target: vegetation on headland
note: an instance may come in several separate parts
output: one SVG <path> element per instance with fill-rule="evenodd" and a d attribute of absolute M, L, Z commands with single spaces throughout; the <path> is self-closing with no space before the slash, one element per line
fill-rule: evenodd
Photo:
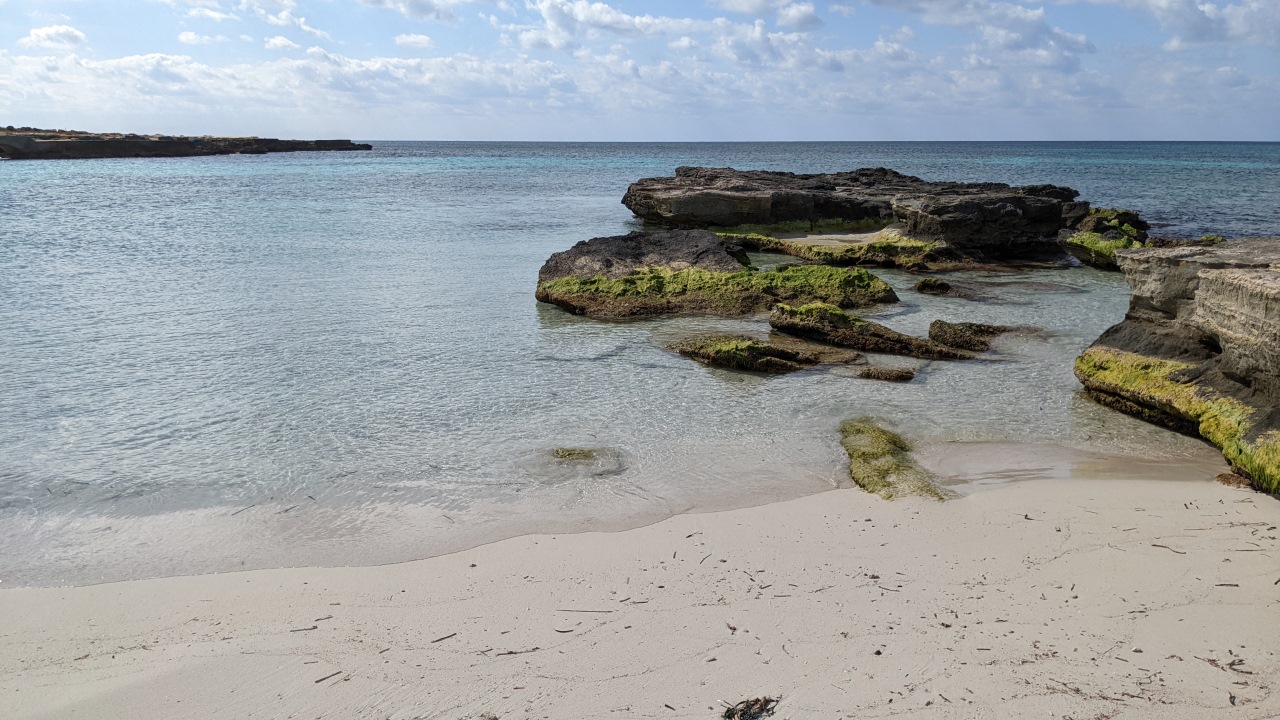
<path fill-rule="evenodd" d="M 972 357 L 968 352 L 943 345 L 933 341 L 900 333 L 880 324 L 868 321 L 850 314 L 838 307 L 823 303 L 812 303 L 800 306 L 777 304 L 770 316 L 770 325 L 777 330 L 795 336 L 857 350 L 939 360 L 950 359 L 968 359 Z"/>
<path fill-rule="evenodd" d="M 897 296 L 887 283 L 861 268 L 842 268 L 814 265 L 763 271 L 747 269 L 737 272 L 715 272 L 692 268 L 678 270 L 656 267 L 643 269 L 621 277 L 562 278 L 539 284 L 537 292 L 538 299 L 565 307 L 576 313 L 609 318 L 641 317 L 669 314 L 746 314 L 767 310 L 781 302 L 824 302 L 843 307 L 860 307 L 885 302 L 897 302 Z"/>
<path fill-rule="evenodd" d="M 1100 347 L 1091 347 L 1075 361 L 1075 372 L 1080 381 L 1102 401 L 1108 395 L 1123 400 L 1121 404 L 1105 403 L 1152 421 L 1161 422 L 1161 418 L 1141 411 L 1149 408 L 1170 418 L 1161 424 L 1174 425 L 1179 419 L 1196 428 L 1200 436 L 1217 446 L 1234 469 L 1248 477 L 1258 489 L 1273 493 L 1280 492 L 1280 432 L 1270 431 L 1259 434 L 1252 432 L 1260 412 L 1238 400 L 1221 395 L 1210 389 L 1176 381 L 1170 375 L 1195 367 L 1189 364 Z"/>
<path fill-rule="evenodd" d="M 889 500 L 910 495 L 916 495 L 942 500 L 952 495 L 935 483 L 933 477 L 910 458 L 911 445 L 904 437 L 878 426 L 873 418 L 865 416 L 844 421 L 840 426 L 841 444 L 850 459 L 849 474 L 854 483 L 863 489 Z"/>
<path fill-rule="evenodd" d="M 717 234 L 725 239 L 752 250 L 777 252 L 824 264 L 841 266 L 864 265 L 899 267 L 916 267 L 924 263 L 929 254 L 937 247 L 937 243 L 927 242 L 908 237 L 893 229 L 885 229 L 877 233 L 876 239 L 865 242 L 854 242 L 838 244 L 813 244 L 802 238 L 782 238 L 764 233 L 733 232 L 717 230 Z"/>
<path fill-rule="evenodd" d="M 671 344 L 670 349 L 697 361 L 711 366 L 759 372 L 780 373 L 796 371 L 815 363 L 815 359 L 801 353 L 777 347 L 745 336 L 729 335 L 718 335 L 687 340 Z"/>

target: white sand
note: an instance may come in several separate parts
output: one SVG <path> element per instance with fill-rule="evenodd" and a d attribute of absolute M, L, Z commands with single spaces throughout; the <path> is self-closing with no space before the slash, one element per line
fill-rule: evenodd
<path fill-rule="evenodd" d="M 1001 486 L 943 504 L 922 501 L 886 502 L 851 489 L 758 508 L 680 517 L 621 533 L 526 537 L 409 564 L 368 568 L 275 570 L 130 582 L 81 588 L 0 590 L 0 718 L 481 718 L 716 718 L 726 702 L 763 694 L 781 696 L 778 718 L 1272 718 L 1280 716 L 1280 563 L 1276 538 L 1280 503 L 1267 496 L 1214 484 L 1141 480 L 1050 480 Z"/>

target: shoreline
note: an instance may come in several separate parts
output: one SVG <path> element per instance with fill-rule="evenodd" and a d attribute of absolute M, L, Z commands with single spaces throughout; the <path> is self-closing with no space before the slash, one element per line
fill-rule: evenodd
<path fill-rule="evenodd" d="M 678 517 L 747 510 L 851 488 L 846 460 L 833 467 L 834 476 L 806 473 L 779 483 L 764 471 L 746 488 L 738 488 L 727 496 L 707 496 L 695 504 L 676 504 L 657 496 L 624 509 L 605 507 L 619 490 L 601 483 L 590 497 L 567 502 L 546 496 L 513 517 L 506 502 L 483 501 L 464 514 L 427 503 L 380 503 L 332 507 L 320 502 L 272 499 L 240 507 L 218 506 L 170 510 L 150 515 L 39 516 L 25 519 L 29 532 L 6 541 L 10 547 L 43 548 L 44 555 L 25 554 L 24 564 L 7 567 L 0 577 L 0 590 L 91 587 L 115 583 L 264 570 L 305 568 L 382 567 L 427 560 L 532 535 L 630 532 Z M 1023 482 L 1061 482 L 1079 478 L 1110 479 L 1136 478 L 1182 482 L 1202 481 L 1229 470 L 1214 448 L 1198 441 L 1188 446 L 1198 452 L 1155 458 L 1152 453 L 1095 452 L 1057 443 L 997 441 L 937 441 L 922 443 L 912 455 L 948 489 L 962 496 Z M 158 559 L 150 548 L 166 547 Z M 32 578 L 35 567 L 44 574 Z"/>
<path fill-rule="evenodd" d="M 372 567 L 279 569 L 122 582 L 84 587 L 0 590 L 0 615 L 24 620 L 0 631 L 0 715 L 13 718 L 314 716 L 319 717 L 715 717 L 727 703 L 761 695 L 782 696 L 781 717 L 846 713 L 861 717 L 1074 717 L 1265 718 L 1280 712 L 1271 679 L 1280 674 L 1280 629 L 1275 497 L 1213 484 L 1081 479 L 1010 484 L 941 504 L 913 499 L 887 503 L 853 488 L 753 508 L 683 515 L 622 532 L 522 536 L 420 561 Z"/>

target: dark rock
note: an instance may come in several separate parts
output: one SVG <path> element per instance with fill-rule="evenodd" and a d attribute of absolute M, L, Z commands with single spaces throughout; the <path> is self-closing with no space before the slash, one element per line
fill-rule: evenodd
<path fill-rule="evenodd" d="M 915 371 L 910 369 L 892 368 L 877 366 L 870 366 L 865 368 L 861 371 L 859 376 L 863 378 L 894 382 L 908 382 L 914 379 L 915 375 Z"/>
<path fill-rule="evenodd" d="M 779 304 L 770 315 L 770 325 L 776 330 L 804 338 L 863 351 L 907 356 L 928 359 L 967 359 L 972 357 L 969 353 L 948 347 L 935 342 L 899 333 L 879 324 L 853 316 L 836 307 L 821 303 L 815 303 L 797 307 Z"/>
<path fill-rule="evenodd" d="M 740 250 L 711 233 L 699 230 L 681 230 L 591 239 L 552 256 L 540 271 L 536 295 L 539 300 L 557 305 L 574 313 L 601 319 L 627 319 L 680 314 L 741 315 L 767 311 L 779 302 L 827 302 L 843 307 L 859 307 L 898 300 L 891 287 L 864 269 L 809 265 L 758 271 L 741 264 L 744 258 Z"/>
<path fill-rule="evenodd" d="M 796 371 L 815 364 L 817 360 L 811 356 L 778 347 L 749 337 L 736 335 L 722 335 L 690 339 L 674 343 L 668 347 L 682 355 L 707 365 L 732 369 L 771 373 L 783 373 Z"/>
<path fill-rule="evenodd" d="M 712 168 L 680 167 L 673 178 L 646 178 L 631 185 L 622 202 L 645 221 L 668 225 L 704 227 L 838 219 L 843 221 L 898 220 L 905 224 L 905 235 L 921 241 L 940 243 L 934 252 L 938 258 L 973 259 L 1061 255 L 1056 239 L 1067 212 L 1073 222 L 1081 213 L 1075 189 L 1047 185 L 1017 187 L 996 183 L 931 182 L 883 168 L 817 175 Z"/>
<path fill-rule="evenodd" d="M 1008 331 L 1010 327 L 968 322 L 952 323 L 941 320 L 935 320 L 930 325 L 928 335 L 931 340 L 952 347 L 978 352 L 990 350 L 990 340 Z"/>
<path fill-rule="evenodd" d="M 746 252 L 706 230 L 670 230 L 658 232 L 633 232 L 623 236 L 599 237 L 577 243 L 571 249 L 551 255 L 539 272 L 539 283 L 568 277 L 587 278 L 599 276 L 615 279 L 642 269 L 659 267 L 674 270 L 694 268 L 715 272 L 738 272 L 747 266 Z"/>
<path fill-rule="evenodd" d="M 1076 362 L 1076 373 L 1090 397 L 1110 407 L 1174 429 L 1195 433 L 1218 446 L 1236 471 L 1251 478 L 1256 487 L 1272 492 L 1280 491 L 1280 240 L 1241 240 L 1208 247 L 1146 248 L 1121 253 L 1116 258 L 1133 292 L 1126 319 L 1109 329 Z"/>
<path fill-rule="evenodd" d="M 928 277 L 920 280 L 914 285 L 914 289 L 918 292 L 926 294 L 941 295 L 946 295 L 952 291 L 952 284 L 938 278 Z"/>

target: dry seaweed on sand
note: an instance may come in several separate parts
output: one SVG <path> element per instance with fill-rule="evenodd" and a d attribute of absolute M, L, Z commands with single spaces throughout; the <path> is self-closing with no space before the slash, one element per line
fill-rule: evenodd
<path fill-rule="evenodd" d="M 764 696 L 741 701 L 726 709 L 722 716 L 726 720 L 756 720 L 774 714 L 779 700 L 768 696 Z"/>

